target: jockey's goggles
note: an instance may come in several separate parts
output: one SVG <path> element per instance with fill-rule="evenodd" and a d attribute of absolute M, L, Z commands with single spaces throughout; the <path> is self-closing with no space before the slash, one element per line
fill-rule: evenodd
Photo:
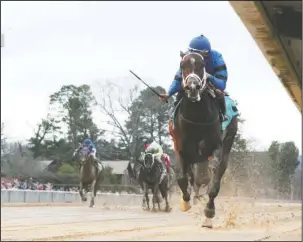
<path fill-rule="evenodd" d="M 192 48 L 188 48 L 189 51 L 192 52 L 197 53 L 203 56 L 203 57 L 207 57 L 209 53 L 209 51 L 205 50 L 202 51 L 197 49 Z"/>

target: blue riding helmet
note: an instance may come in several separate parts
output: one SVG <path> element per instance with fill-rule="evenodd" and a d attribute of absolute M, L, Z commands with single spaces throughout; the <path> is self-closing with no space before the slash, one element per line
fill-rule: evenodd
<path fill-rule="evenodd" d="M 92 141 L 89 139 L 85 139 L 83 143 L 84 145 L 88 146 L 92 144 Z"/>
<path fill-rule="evenodd" d="M 211 49 L 211 45 L 210 42 L 205 36 L 201 35 L 200 36 L 193 38 L 190 42 L 189 47 L 189 51 L 198 52 L 207 54 Z"/>

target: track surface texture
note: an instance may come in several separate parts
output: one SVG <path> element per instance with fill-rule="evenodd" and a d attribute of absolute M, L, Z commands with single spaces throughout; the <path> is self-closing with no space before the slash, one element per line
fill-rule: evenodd
<path fill-rule="evenodd" d="M 202 228 L 203 209 L 204 205 L 202 203 L 192 207 L 190 211 L 183 213 L 179 211 L 178 206 L 173 206 L 172 213 L 143 211 L 139 208 L 133 207 L 103 207 L 97 204 L 95 208 L 88 208 L 87 204 L 52 206 L 2 206 L 1 217 L 1 240 L 28 240 L 43 241 L 82 240 L 90 241 L 97 240 L 101 241 L 120 240 L 147 241 L 180 240 L 212 241 L 216 240 L 243 241 L 301 241 L 301 232 L 302 228 L 301 219 L 301 203 L 272 202 L 249 199 L 231 198 L 222 198 L 217 200 L 217 213 L 213 221 L 214 229 Z"/>

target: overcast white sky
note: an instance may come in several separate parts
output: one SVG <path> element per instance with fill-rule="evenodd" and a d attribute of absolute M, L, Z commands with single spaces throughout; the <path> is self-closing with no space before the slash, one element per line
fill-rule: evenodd
<path fill-rule="evenodd" d="M 198 1 L 193 2 L 45 2 L 1 2 L 1 31 L 5 36 L 5 47 L 1 49 L 1 119 L 5 124 L 6 134 L 13 140 L 27 139 L 32 133 L 30 126 L 35 126 L 41 118 L 45 117 L 48 107 L 48 96 L 59 89 L 62 85 L 71 84 L 80 85 L 84 83 L 93 83 L 97 80 L 120 76 L 128 76 L 131 68 L 153 85 L 161 85 L 168 88 L 179 64 L 179 51 L 186 48 L 191 38 L 202 33 L 209 37 L 214 49 L 221 52 L 227 64 L 229 75 L 227 89 L 238 102 L 242 117 L 247 120 L 243 128 L 244 136 L 257 140 L 260 148 L 267 148 L 272 140 L 285 141 L 293 140 L 301 151 L 301 115 L 293 103 L 252 38 L 227 1 L 217 2 Z M 133 81 L 124 85 L 133 85 L 137 80 Z"/>

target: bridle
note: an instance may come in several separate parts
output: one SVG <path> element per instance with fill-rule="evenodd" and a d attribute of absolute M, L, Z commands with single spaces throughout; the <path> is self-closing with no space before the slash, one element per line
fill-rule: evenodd
<path fill-rule="evenodd" d="M 194 72 L 195 68 L 192 69 L 192 72 L 188 74 L 185 76 L 183 70 L 182 73 L 182 80 L 183 88 L 186 88 L 188 85 L 188 80 L 191 78 L 197 80 L 201 87 L 200 88 L 200 94 L 205 90 L 208 88 L 207 81 L 205 66 L 203 68 L 203 76 L 202 78 Z M 185 122 L 200 126 L 212 125 L 218 121 L 219 120 L 219 116 L 217 116 L 217 118 L 210 122 L 197 123 L 187 119 L 180 113 L 180 118 L 184 120 Z M 187 58 L 190 58 L 190 61 L 193 66 L 194 67 L 195 67 L 195 59 L 191 57 L 188 56 L 193 55 L 195 55 L 201 58 L 202 62 L 204 62 L 204 58 L 202 55 L 202 54 L 196 52 L 192 52 L 187 54 L 182 58 L 182 62 L 186 61 Z"/>
<path fill-rule="evenodd" d="M 152 169 L 152 168 L 154 164 L 154 159 L 153 154 L 149 153 L 146 153 L 143 161 L 144 168 L 148 169 Z M 150 165 L 148 166 L 146 166 L 146 160 L 147 156 L 146 158 L 147 155 L 149 159 L 149 155 L 152 161 Z"/>
<path fill-rule="evenodd" d="M 207 86 L 206 73 L 205 67 L 203 67 L 203 76 L 202 78 L 194 72 L 195 70 L 195 68 L 193 68 L 191 73 L 190 73 L 185 76 L 183 72 L 182 73 L 182 83 L 184 88 L 186 88 L 188 85 L 188 81 L 189 79 L 193 79 L 197 80 L 201 87 L 200 89 L 200 93 L 204 91 L 205 90 Z M 204 63 L 204 59 L 202 55 L 198 53 L 194 52 L 186 54 L 184 57 L 183 57 L 181 62 L 183 62 L 190 58 L 190 61 L 193 66 L 195 66 L 195 60 L 192 56 L 191 58 L 190 55 L 195 55 L 202 59 L 200 60 Z"/>

